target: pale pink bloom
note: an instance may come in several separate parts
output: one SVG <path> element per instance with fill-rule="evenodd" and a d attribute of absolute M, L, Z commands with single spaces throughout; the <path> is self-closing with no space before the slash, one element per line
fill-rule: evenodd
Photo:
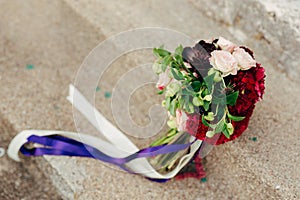
<path fill-rule="evenodd" d="M 185 131 L 186 129 L 186 123 L 188 118 L 187 114 L 183 111 L 182 111 L 179 109 L 177 109 L 176 112 L 176 124 L 178 131 Z"/>
<path fill-rule="evenodd" d="M 233 43 L 229 41 L 222 37 L 219 37 L 218 41 L 217 42 L 218 45 L 221 49 L 229 52 L 232 53 L 235 48 L 238 46 Z"/>
<path fill-rule="evenodd" d="M 170 70 L 168 67 L 165 71 L 165 72 L 160 73 L 159 75 L 159 79 L 156 85 L 156 87 L 160 90 L 162 90 L 170 83 L 171 79 L 169 76 Z"/>
<path fill-rule="evenodd" d="M 247 70 L 251 68 L 256 66 L 256 62 L 251 56 L 251 55 L 242 48 L 238 47 L 239 48 L 235 48 L 233 53 L 232 54 L 237 61 L 238 63 L 238 67 L 242 70 Z"/>
<path fill-rule="evenodd" d="M 221 71 L 222 72 L 222 76 L 224 77 L 230 74 L 235 75 L 237 74 L 238 67 L 236 59 L 232 56 L 232 54 L 227 51 L 221 50 L 216 50 L 211 53 L 210 62 L 210 64 L 217 70 Z"/>

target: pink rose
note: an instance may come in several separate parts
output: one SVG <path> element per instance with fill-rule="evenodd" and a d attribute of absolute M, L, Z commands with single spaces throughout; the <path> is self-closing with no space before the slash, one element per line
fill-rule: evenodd
<path fill-rule="evenodd" d="M 252 58 L 250 54 L 246 52 L 243 48 L 237 47 L 239 48 L 235 48 L 233 53 L 232 54 L 237 61 L 238 63 L 238 67 L 242 70 L 247 70 L 251 68 L 256 66 L 256 61 Z"/>
<path fill-rule="evenodd" d="M 185 131 L 186 129 L 186 123 L 188 118 L 187 114 L 183 111 L 182 111 L 179 109 L 177 109 L 176 112 L 176 126 L 179 132 L 180 131 Z"/>
<path fill-rule="evenodd" d="M 230 74 L 234 75 L 238 74 L 237 73 L 238 68 L 236 59 L 234 58 L 232 54 L 227 51 L 221 50 L 216 50 L 211 53 L 211 56 L 209 60 L 211 65 L 217 70 L 221 71 L 223 73 L 222 76 L 224 77 Z"/>
<path fill-rule="evenodd" d="M 156 87 L 160 90 L 162 90 L 170 83 L 171 79 L 169 76 L 170 69 L 168 68 L 165 70 L 166 71 L 159 74 L 159 79 L 156 85 Z"/>
<path fill-rule="evenodd" d="M 221 49 L 229 52 L 232 53 L 235 48 L 238 46 L 233 43 L 229 41 L 222 37 L 219 37 L 218 41 L 217 42 L 218 45 Z"/>

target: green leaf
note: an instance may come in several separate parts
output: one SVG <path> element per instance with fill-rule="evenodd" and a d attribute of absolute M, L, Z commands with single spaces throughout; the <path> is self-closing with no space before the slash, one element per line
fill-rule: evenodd
<path fill-rule="evenodd" d="M 199 92 L 202 85 L 200 81 L 193 81 L 191 85 L 191 86 L 195 92 Z"/>
<path fill-rule="evenodd" d="M 170 63 L 171 61 L 171 57 L 168 55 L 164 57 L 161 64 L 162 70 L 164 72 L 165 72 L 167 67 Z"/>
<path fill-rule="evenodd" d="M 245 117 L 238 116 L 234 116 L 232 115 L 228 112 L 227 114 L 228 118 L 234 121 L 240 121 L 244 119 Z"/>
<path fill-rule="evenodd" d="M 237 97 L 238 99 L 239 91 L 237 91 L 233 93 L 226 96 L 226 100 L 227 104 L 232 105 L 230 106 L 234 106 L 236 103 Z"/>
<path fill-rule="evenodd" d="M 184 77 L 181 72 L 176 70 L 173 68 L 171 68 L 171 72 L 173 76 L 176 80 L 184 80 Z"/>
<path fill-rule="evenodd" d="M 162 64 L 169 65 L 171 61 L 171 57 L 172 56 L 168 55 L 164 57 L 162 61 Z"/>
<path fill-rule="evenodd" d="M 227 123 L 226 125 L 226 129 L 227 129 L 230 135 L 232 135 L 234 131 L 234 128 L 232 124 L 231 123 Z"/>
<path fill-rule="evenodd" d="M 156 93 L 160 95 L 164 93 L 164 90 L 160 90 Z"/>
<path fill-rule="evenodd" d="M 225 124 L 224 120 L 220 120 L 222 121 L 219 121 L 215 129 L 216 134 L 217 133 L 221 133 L 223 131 Z"/>
<path fill-rule="evenodd" d="M 198 106 L 202 106 L 204 104 L 203 100 L 196 96 L 192 98 L 194 99 L 192 101 L 194 105 L 198 107 Z"/>
<path fill-rule="evenodd" d="M 180 96 L 179 95 L 178 102 L 178 108 L 182 108 L 184 103 L 184 99 Z"/>
<path fill-rule="evenodd" d="M 205 126 L 210 127 L 209 123 L 205 120 L 204 115 L 202 115 L 202 122 Z"/>
<path fill-rule="evenodd" d="M 208 111 L 210 106 L 210 102 L 206 101 L 204 101 L 204 103 L 203 107 L 205 111 Z"/>
<path fill-rule="evenodd" d="M 177 101 L 176 100 L 172 100 L 170 106 L 170 110 L 169 110 L 171 115 L 173 116 L 177 115 L 174 113 L 176 113 L 177 105 Z"/>
<path fill-rule="evenodd" d="M 214 119 L 214 114 L 212 112 L 208 112 L 206 116 L 204 116 L 205 119 L 209 121 L 213 121 Z"/>
<path fill-rule="evenodd" d="M 194 106 L 190 101 L 188 105 L 190 112 L 188 113 L 194 113 Z"/>
<path fill-rule="evenodd" d="M 185 89 L 182 89 L 182 95 L 193 96 L 194 94 L 194 92 L 190 90 L 186 89 L 188 88 L 183 88 Z"/>
<path fill-rule="evenodd" d="M 180 55 L 181 56 L 183 51 L 183 47 L 184 46 L 180 45 L 175 49 L 175 55 Z"/>
<path fill-rule="evenodd" d="M 222 118 L 224 116 L 226 109 L 224 105 L 219 105 L 221 104 L 217 105 L 218 106 L 217 117 L 218 118 Z"/>
<path fill-rule="evenodd" d="M 223 132 L 223 133 L 228 140 L 230 137 L 230 135 L 229 130 L 228 132 L 226 125 L 225 127 L 222 132 Z"/>
<path fill-rule="evenodd" d="M 170 108 L 171 99 L 172 98 L 168 97 L 166 99 L 166 109 L 169 110 Z"/>
<path fill-rule="evenodd" d="M 153 54 L 157 56 L 158 57 L 164 57 L 172 54 L 168 51 L 164 49 L 160 48 L 154 48 L 153 50 Z"/>
<path fill-rule="evenodd" d="M 226 105 L 227 101 L 226 103 L 226 98 L 225 94 L 223 94 L 216 96 L 217 95 L 213 95 L 212 100 L 213 105 L 214 104 L 219 104 L 217 105 L 223 104 L 221 105 Z"/>
<path fill-rule="evenodd" d="M 214 72 L 213 74 L 209 75 L 204 78 L 204 81 L 208 89 L 209 93 L 211 93 L 213 85 L 215 74 Z"/>

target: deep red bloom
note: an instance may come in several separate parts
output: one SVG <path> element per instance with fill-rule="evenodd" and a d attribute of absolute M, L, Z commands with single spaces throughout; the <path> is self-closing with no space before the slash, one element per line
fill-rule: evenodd
<path fill-rule="evenodd" d="M 259 64 L 257 64 L 256 67 L 253 67 L 248 70 L 241 70 L 235 75 L 227 76 L 224 81 L 233 85 L 235 91 L 239 91 L 239 95 L 235 105 L 233 106 L 228 106 L 229 111 L 232 115 L 237 116 L 243 116 L 246 118 L 238 122 L 232 121 L 234 128 L 234 133 L 230 137 L 230 139 L 226 138 L 223 134 L 217 134 L 212 138 L 207 138 L 206 133 L 208 129 L 202 122 L 200 116 L 196 114 L 190 115 L 187 121 L 187 131 L 192 135 L 201 140 L 205 140 L 210 143 L 218 145 L 233 140 L 238 137 L 247 129 L 249 121 L 255 107 L 255 103 L 261 99 L 263 95 L 265 87 L 264 85 L 265 81 L 264 79 L 265 77 L 264 68 Z"/>
<path fill-rule="evenodd" d="M 194 160 L 190 163 L 184 168 L 188 168 L 189 167 L 188 165 L 194 165 L 195 170 L 194 171 L 190 171 L 190 170 L 185 171 L 185 169 L 182 169 L 181 173 L 180 173 L 177 175 L 175 177 L 176 180 L 181 180 L 187 178 L 193 178 L 200 179 L 205 178 L 206 174 L 203 167 L 202 161 L 200 157 L 201 156 L 196 156 Z"/>

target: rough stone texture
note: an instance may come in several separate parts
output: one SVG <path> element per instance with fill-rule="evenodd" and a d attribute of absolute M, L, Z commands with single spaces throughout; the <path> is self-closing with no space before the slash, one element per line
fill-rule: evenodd
<path fill-rule="evenodd" d="M 202 12 L 206 14 L 206 15 L 219 21 L 227 26 L 229 31 L 236 35 L 237 39 L 244 41 L 262 40 L 269 45 L 264 54 L 277 62 L 276 66 L 288 75 L 293 81 L 299 81 L 300 73 L 300 60 L 298 59 L 300 48 L 300 1 L 296 0 L 290 0 L 286 1 L 278 0 L 249 0 L 245 1 L 235 0 L 228 0 L 222 1 L 214 0 L 210 1 L 202 0 L 188 0 L 191 2 Z M 259 42 L 255 45 L 259 48 Z"/>
<path fill-rule="evenodd" d="M 183 4 L 180 0 L 168 1 L 114 1 L 110 2 L 102 0 L 75 1 L 69 0 L 42 1 L 34 0 L 30 4 L 17 0 L 8 2 L 1 2 L 0 39 L 1 55 L 0 59 L 1 85 L 0 95 L 4 103 L 0 104 L 0 112 L 19 131 L 26 129 L 48 129 L 75 130 L 73 123 L 71 106 L 66 100 L 68 84 L 72 82 L 82 60 L 96 44 L 108 37 L 125 30 L 138 27 L 160 26 L 177 30 L 196 38 L 209 38 L 221 35 L 236 42 L 243 41 L 255 51 L 257 60 L 265 65 L 267 72 L 267 89 L 264 101 L 259 103 L 247 131 L 236 141 L 217 147 L 208 155 L 206 164 L 208 181 L 202 184 L 199 180 L 189 179 L 181 181 L 172 181 L 162 184 L 151 182 L 141 177 L 122 172 L 113 167 L 91 159 L 46 157 L 35 159 L 39 166 L 46 174 L 63 198 L 68 199 L 231 199 L 299 199 L 299 156 L 300 148 L 298 131 L 300 127 L 296 121 L 299 117 L 299 85 L 286 77 L 276 68 L 280 60 L 265 52 L 273 46 L 264 40 L 250 37 L 242 30 L 217 22 L 202 14 L 196 6 L 188 1 Z M 137 64 L 151 62 L 153 58 L 148 50 L 123 56 L 112 65 L 99 84 L 101 89 L 96 95 L 96 104 L 109 120 L 113 120 L 110 108 L 110 100 L 103 97 L 104 91 L 110 91 L 121 76 Z M 147 116 L 147 108 L 151 103 L 151 99 L 144 104 L 144 96 L 135 98 L 137 111 L 132 113 L 135 119 Z M 144 88 L 148 95 L 154 96 L 154 91 L 148 88 Z M 26 64 L 34 64 L 34 70 L 26 70 Z M 136 123 L 147 123 L 147 120 L 138 119 Z M 133 140 L 141 145 L 147 141 Z M 248 139 L 257 136 L 257 142 Z M 153 104 L 158 99 L 152 99 Z M 11 137 L 16 133 L 12 131 Z"/>
<path fill-rule="evenodd" d="M 6 155 L 2 155 L 0 158 L 0 199 L 4 200 L 9 199 L 22 199 L 26 200 L 35 199 L 61 199 L 59 195 L 57 194 L 56 189 L 46 177 L 44 173 L 40 170 L 36 168 L 35 162 L 32 158 L 20 163 L 17 163 L 12 160 Z M 11 136 L 17 133 L 9 122 L 0 115 L 0 147 L 6 149 L 11 139 Z"/>

